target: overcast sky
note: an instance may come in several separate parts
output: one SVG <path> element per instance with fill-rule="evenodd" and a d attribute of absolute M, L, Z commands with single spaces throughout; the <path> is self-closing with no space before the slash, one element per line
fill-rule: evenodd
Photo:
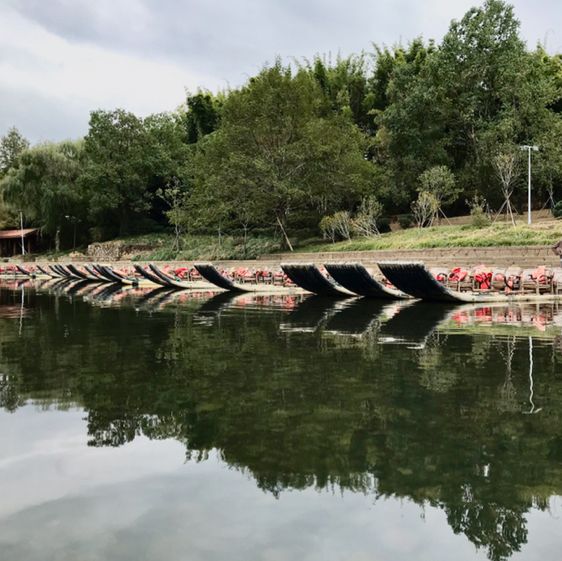
<path fill-rule="evenodd" d="M 213 90 L 240 84 L 278 54 L 285 58 L 311 56 L 317 53 L 347 54 L 370 49 L 372 42 L 390 45 L 416 37 L 441 39 L 452 19 L 459 19 L 478 0 L 0 0 L 0 134 L 15 125 L 33 142 L 77 137 L 86 133 L 89 113 L 91 109 L 123 107 L 140 115 L 175 109 L 185 99 L 185 88 L 194 92 L 199 86 Z M 522 35 L 531 46 L 546 40 L 548 51 L 562 51 L 562 3 L 558 0 L 514 0 L 516 13 L 522 24 Z"/>

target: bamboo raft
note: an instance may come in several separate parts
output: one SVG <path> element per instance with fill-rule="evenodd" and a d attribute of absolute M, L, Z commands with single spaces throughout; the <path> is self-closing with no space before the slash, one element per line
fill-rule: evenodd
<path fill-rule="evenodd" d="M 457 303 L 557 302 L 561 300 L 562 278 L 562 269 L 548 277 L 549 284 L 520 274 L 517 289 L 508 288 L 507 281 L 502 291 L 491 283 L 487 289 L 477 288 L 475 283 L 449 281 L 450 275 L 440 279 L 421 262 L 397 262 L 389 261 L 377 263 L 383 277 L 377 278 L 360 263 L 329 263 L 325 265 L 326 273 L 313 263 L 284 263 L 280 265 L 284 275 L 283 285 L 276 285 L 275 281 L 282 273 L 269 272 L 268 281 L 256 274 L 251 273 L 243 277 L 221 271 L 211 263 L 196 263 L 186 279 L 180 269 L 166 271 L 153 264 L 143 267 L 136 263 L 132 269 L 117 270 L 108 265 L 98 264 L 85 265 L 54 263 L 27 268 L 22 265 L 13 266 L 2 274 L 15 279 L 51 279 L 80 281 L 84 283 L 165 288 L 171 290 L 208 290 L 220 292 L 281 294 L 312 293 L 323 297 L 338 298 L 362 297 L 379 300 L 420 300 L 434 302 Z"/>

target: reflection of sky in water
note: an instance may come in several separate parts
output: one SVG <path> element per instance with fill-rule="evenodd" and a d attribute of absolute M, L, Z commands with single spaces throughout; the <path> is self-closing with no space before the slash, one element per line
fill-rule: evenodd
<path fill-rule="evenodd" d="M 464 536 L 453 534 L 442 511 L 428 506 L 423 509 L 409 501 L 388 498 L 377 501 L 370 495 L 310 490 L 281 493 L 279 500 L 258 489 L 252 480 L 241 473 L 230 469 L 214 455 L 206 461 L 184 463 L 184 447 L 174 440 L 152 441 L 142 437 L 118 449 L 86 447 L 86 430 L 82 411 L 44 413 L 28 405 L 13 414 L 0 413 L 2 456 L 0 462 L 0 544 L 3 559 L 57 561 L 74 559 L 87 560 L 241 560 L 256 559 L 273 560 L 428 560 L 437 561 L 486 559 L 485 550 L 477 552 Z M 533 560 L 558 558 L 561 501 L 552 498 L 550 513 L 531 511 L 527 517 L 533 547 L 526 546 L 511 559 Z"/>

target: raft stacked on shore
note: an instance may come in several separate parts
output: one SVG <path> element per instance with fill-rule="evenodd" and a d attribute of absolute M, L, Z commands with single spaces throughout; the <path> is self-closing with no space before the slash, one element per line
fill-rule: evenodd
<path fill-rule="evenodd" d="M 452 270 L 429 270 L 422 262 L 380 262 L 378 267 L 382 276 L 375 277 L 361 263 L 328 263 L 323 269 L 312 263 L 281 264 L 282 271 L 252 271 L 240 268 L 230 272 L 220 270 L 211 263 L 195 263 L 192 268 L 183 267 L 174 269 L 168 266 L 162 269 L 153 263 L 143 267 L 138 264 L 121 270 L 102 264 L 82 265 L 57 263 L 27 268 L 21 265 L 12 266 L 2 272 L 12 277 L 71 279 L 87 283 L 106 283 L 128 285 L 156 286 L 172 290 L 217 290 L 233 292 L 255 292 L 274 293 L 309 292 L 325 297 L 342 298 L 359 296 L 384 300 L 417 299 L 442 302 L 554 301 L 559 300 L 562 287 L 562 269 L 547 270 L 543 267 L 525 271 L 514 268 L 497 272 L 480 265 L 470 272 L 457 267 Z"/>
<path fill-rule="evenodd" d="M 521 271 L 516 274 L 512 273 L 489 272 L 479 266 L 474 274 L 459 275 L 459 268 L 444 273 L 440 271 L 433 273 L 420 262 L 379 262 L 378 266 L 383 276 L 383 280 L 378 280 L 371 275 L 361 263 L 325 264 L 325 270 L 346 290 L 356 295 L 377 298 L 392 298 L 396 299 L 411 298 L 429 301 L 455 303 L 519 301 L 550 301 L 559 300 L 562 287 L 562 269 L 547 271 L 540 267 L 534 271 Z M 298 284 L 319 295 L 328 295 L 326 289 L 326 281 L 331 283 L 339 295 L 344 295 L 343 291 L 326 278 L 315 264 L 300 264 L 281 264 L 282 269 Z M 502 284 L 499 288 L 497 282 L 500 277 Z M 463 284 L 459 280 L 462 275 Z"/>

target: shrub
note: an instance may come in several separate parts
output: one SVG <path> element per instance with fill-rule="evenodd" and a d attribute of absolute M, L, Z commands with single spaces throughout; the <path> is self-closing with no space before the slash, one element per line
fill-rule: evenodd
<path fill-rule="evenodd" d="M 414 216 L 414 219 L 419 229 L 427 226 L 432 226 L 440 207 L 439 201 L 433 193 L 426 191 L 420 191 L 416 200 L 412 204 L 412 212 Z"/>
<path fill-rule="evenodd" d="M 398 222 L 400 226 L 402 229 L 406 229 L 412 226 L 414 220 L 412 215 L 410 214 L 404 214 L 398 216 Z"/>
<path fill-rule="evenodd" d="M 350 213 L 347 211 L 337 211 L 333 216 L 334 223 L 336 231 L 340 238 L 348 241 L 351 237 L 352 222 Z"/>
<path fill-rule="evenodd" d="M 330 215 L 324 216 L 320 222 L 319 226 L 324 238 L 324 239 L 329 239 L 333 244 L 339 239 L 347 240 L 351 239 L 352 221 L 350 213 L 346 211 L 340 211 Z"/>
<path fill-rule="evenodd" d="M 476 194 L 471 201 L 466 201 L 470 209 L 471 221 L 471 225 L 476 228 L 483 228 L 490 225 L 491 221 L 489 216 L 486 211 L 487 203 L 485 199 L 481 196 Z"/>
<path fill-rule="evenodd" d="M 381 217 L 378 221 L 378 229 L 381 234 L 386 233 L 391 231 L 390 224 L 390 220 L 389 218 L 385 216 L 386 217 Z"/>
<path fill-rule="evenodd" d="M 357 213 L 352 222 L 353 231 L 361 236 L 370 237 L 380 234 L 379 225 L 378 223 L 382 214 L 383 207 L 379 201 L 374 197 L 368 197 L 363 199 Z"/>
<path fill-rule="evenodd" d="M 333 244 L 336 240 L 336 232 L 334 219 L 332 215 L 327 215 L 322 218 L 319 224 L 319 227 L 322 233 L 324 239 L 329 239 Z"/>
<path fill-rule="evenodd" d="M 552 212 L 554 217 L 557 218 L 562 218 L 562 201 L 558 201 L 553 208 Z"/>

